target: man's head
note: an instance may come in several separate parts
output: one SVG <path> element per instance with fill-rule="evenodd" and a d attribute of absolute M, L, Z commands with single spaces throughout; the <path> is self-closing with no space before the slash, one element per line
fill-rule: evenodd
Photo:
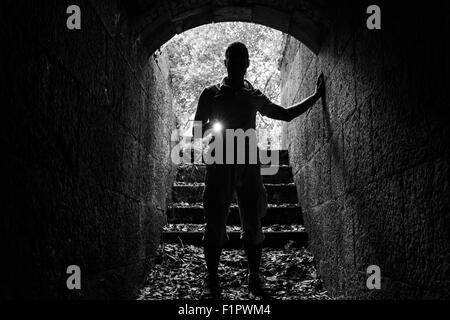
<path fill-rule="evenodd" d="M 225 58 L 224 62 L 228 72 L 229 76 L 237 78 L 244 78 L 246 71 L 249 66 L 249 55 L 247 47 L 243 43 L 237 42 L 233 42 L 235 43 L 230 44 L 226 50 L 225 54 Z"/>

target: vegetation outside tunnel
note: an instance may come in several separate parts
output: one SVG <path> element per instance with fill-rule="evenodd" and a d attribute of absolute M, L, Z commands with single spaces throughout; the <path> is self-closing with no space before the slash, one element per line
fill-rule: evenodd
<path fill-rule="evenodd" d="M 273 101 L 277 103 L 280 101 L 280 74 L 279 65 L 282 55 L 284 34 L 276 30 L 258 24 L 238 22 L 228 22 L 224 23 L 209 24 L 185 32 L 175 37 L 164 46 L 164 50 L 167 50 L 170 67 L 170 72 L 174 96 L 174 107 L 178 122 L 178 127 L 189 134 L 200 93 L 204 88 L 219 82 L 227 74 L 223 64 L 225 48 L 234 41 L 240 41 L 246 44 L 250 51 L 251 61 L 247 76 L 247 80 L 256 88 L 261 90 Z M 269 143 L 272 149 L 280 149 L 281 143 L 281 133 L 282 123 L 257 115 L 257 126 L 260 130 L 260 146 L 267 148 Z"/>

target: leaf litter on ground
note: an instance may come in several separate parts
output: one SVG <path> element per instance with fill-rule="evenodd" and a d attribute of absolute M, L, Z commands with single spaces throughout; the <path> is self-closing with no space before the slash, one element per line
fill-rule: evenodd
<path fill-rule="evenodd" d="M 162 244 L 158 250 L 156 261 L 145 282 L 144 288 L 139 291 L 137 299 L 142 300 L 171 300 L 176 299 L 195 300 L 200 299 L 206 269 L 204 258 L 203 249 L 192 245 L 172 244 Z M 261 273 L 273 299 L 290 300 L 304 300 L 309 299 L 326 300 L 330 299 L 326 291 L 322 286 L 322 282 L 316 273 L 313 256 L 308 249 L 296 247 L 295 243 L 291 242 L 281 250 L 263 249 L 263 258 L 261 266 Z M 222 298 L 226 300 L 249 300 L 247 289 L 247 263 L 243 250 L 223 250 L 219 270 L 219 274 L 223 292 Z"/>
<path fill-rule="evenodd" d="M 168 224 L 163 227 L 163 231 L 168 232 L 204 232 L 205 224 Z M 272 225 L 263 227 L 263 232 L 300 232 L 305 230 L 304 226 L 295 224 L 287 225 L 272 224 Z M 239 226 L 227 226 L 227 232 L 241 232 L 241 227 Z"/>

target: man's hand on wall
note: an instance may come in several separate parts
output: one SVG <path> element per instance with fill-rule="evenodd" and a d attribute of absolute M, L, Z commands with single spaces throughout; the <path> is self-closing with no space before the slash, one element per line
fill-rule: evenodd
<path fill-rule="evenodd" d="M 325 86 L 324 76 L 322 72 L 317 79 L 316 90 L 314 96 L 318 99 L 324 96 Z"/>

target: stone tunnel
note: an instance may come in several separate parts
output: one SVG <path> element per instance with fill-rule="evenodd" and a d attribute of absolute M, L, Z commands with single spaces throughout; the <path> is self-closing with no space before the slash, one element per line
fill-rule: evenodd
<path fill-rule="evenodd" d="M 375 1 L 382 11 L 382 30 L 369 30 L 366 25 L 368 3 L 364 1 L 284 0 L 242 0 L 154 1 L 86 0 L 6 1 L 0 3 L 1 64 L 1 98 L 5 114 L 1 117 L 2 204 L 1 209 L 2 277 L 0 293 L 3 298 L 57 298 L 62 299 L 131 298 L 153 264 L 175 171 L 170 159 L 170 135 L 175 126 L 167 62 L 159 48 L 177 33 L 211 22 L 240 21 L 262 24 L 289 34 L 281 62 L 283 107 L 299 101 L 313 91 L 316 77 L 323 71 L 326 81 L 326 97 L 307 112 L 284 127 L 283 146 L 288 150 L 306 226 L 319 273 L 332 297 L 350 299 L 425 298 L 450 298 L 449 109 L 449 21 L 446 17 L 447 2 L 443 0 L 421 3 L 420 8 L 405 1 Z M 69 291 L 66 287 L 66 267 L 78 264 L 83 271 L 83 291 Z M 383 289 L 372 291 L 366 288 L 367 268 L 377 264 L 382 272 Z M 81 31 L 66 28 L 67 7 L 74 4 L 81 8 Z"/>

